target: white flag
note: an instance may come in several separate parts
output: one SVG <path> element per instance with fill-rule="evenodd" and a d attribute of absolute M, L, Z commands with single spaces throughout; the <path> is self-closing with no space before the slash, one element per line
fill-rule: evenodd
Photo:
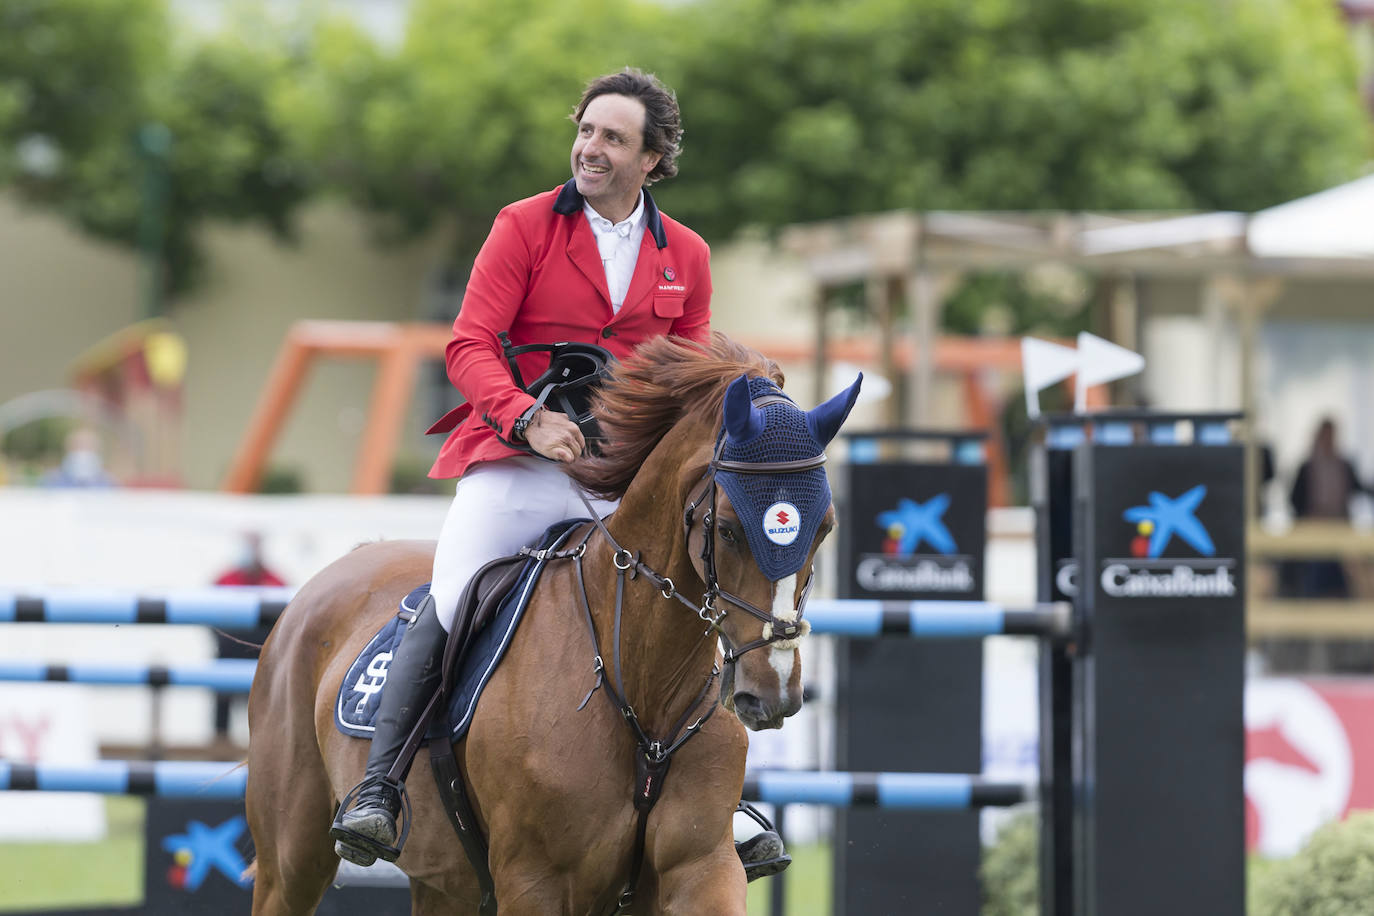
<path fill-rule="evenodd" d="M 1033 418 L 1040 415 L 1038 397 L 1039 391 L 1075 373 L 1078 369 L 1079 354 L 1074 349 L 1036 338 L 1024 337 L 1021 342 L 1023 373 L 1028 415 Z"/>
<path fill-rule="evenodd" d="M 1077 342 L 1078 348 L 1079 368 L 1076 381 L 1075 410 L 1082 413 L 1086 408 L 1086 392 L 1088 387 L 1130 376 L 1140 372 L 1146 363 L 1142 355 L 1086 332 L 1080 332 Z"/>

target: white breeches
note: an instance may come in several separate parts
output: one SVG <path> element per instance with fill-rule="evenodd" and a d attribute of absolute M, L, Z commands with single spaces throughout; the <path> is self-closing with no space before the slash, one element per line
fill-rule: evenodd
<path fill-rule="evenodd" d="M 538 458 L 521 456 L 481 463 L 468 470 L 457 482 L 454 497 L 440 533 L 435 556 L 431 590 L 441 624 L 450 631 L 462 590 L 477 570 L 489 560 L 516 553 L 520 547 L 533 543 L 550 525 L 566 518 L 585 517 L 589 514 L 578 494 L 580 489 L 555 463 Z M 591 499 L 594 511 L 603 517 L 615 509 L 617 502 Z"/>

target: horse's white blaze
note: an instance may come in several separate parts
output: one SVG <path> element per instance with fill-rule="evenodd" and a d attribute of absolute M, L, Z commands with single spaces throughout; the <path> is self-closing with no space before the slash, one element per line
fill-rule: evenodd
<path fill-rule="evenodd" d="M 795 621 L 798 615 L 795 607 L 797 576 L 795 573 L 776 582 L 772 613 L 778 619 L 785 622 Z M 780 686 L 785 690 L 791 678 L 795 660 L 794 647 L 780 648 L 775 646 L 769 653 L 770 663 L 779 676 Z"/>

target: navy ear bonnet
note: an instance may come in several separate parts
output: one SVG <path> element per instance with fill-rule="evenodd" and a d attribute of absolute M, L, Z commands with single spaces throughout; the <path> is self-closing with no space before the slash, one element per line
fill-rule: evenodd
<path fill-rule="evenodd" d="M 739 473 L 722 468 L 715 475 L 738 515 L 756 563 L 767 578 L 776 581 L 798 572 L 806 563 L 811 546 L 832 498 L 825 470 L 820 465 L 806 470 L 757 473 Z M 767 378 L 741 376 L 733 382 L 726 393 L 722 434 L 724 441 L 717 454 L 720 461 L 753 464 L 772 464 L 817 459 L 838 430 L 857 397 L 862 375 L 848 389 L 809 413 L 802 410 Z"/>

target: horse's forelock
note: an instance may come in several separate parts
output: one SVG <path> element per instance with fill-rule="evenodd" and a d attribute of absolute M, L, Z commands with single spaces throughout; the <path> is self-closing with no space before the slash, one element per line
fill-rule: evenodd
<path fill-rule="evenodd" d="M 785 377 L 776 362 L 716 331 L 707 344 L 674 337 L 657 337 L 639 346 L 631 356 L 616 365 L 613 376 L 600 390 L 591 405 L 604 439 L 600 456 L 577 461 L 567 472 L 586 490 L 604 498 L 620 498 L 652 450 L 674 426 L 681 422 L 703 419 L 718 422 L 727 386 L 741 374 L 768 377 L 781 387 Z"/>

